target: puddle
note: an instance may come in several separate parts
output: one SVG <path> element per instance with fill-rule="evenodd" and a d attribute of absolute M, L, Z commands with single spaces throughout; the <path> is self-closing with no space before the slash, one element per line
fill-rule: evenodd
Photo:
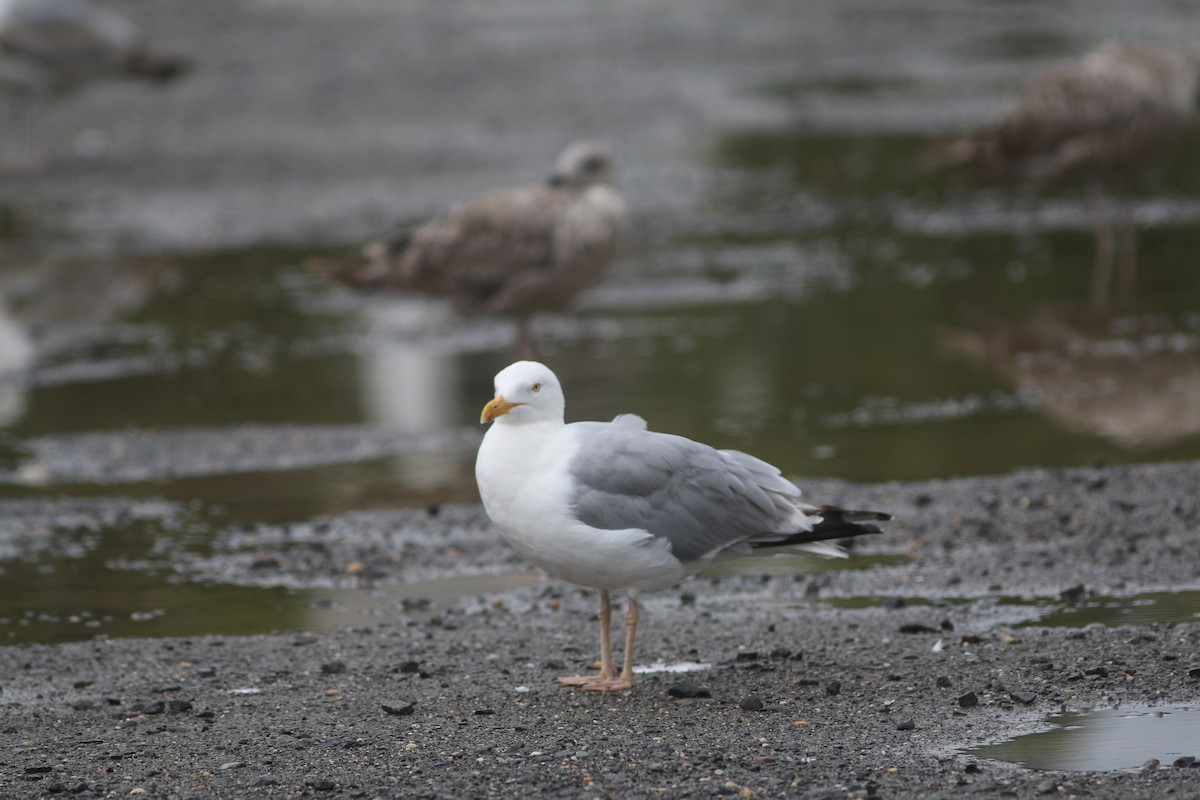
<path fill-rule="evenodd" d="M 114 571 L 81 592 L 71 590 L 81 576 L 77 573 L 65 570 L 37 575 L 37 591 L 23 594 L 22 601 L 0 603 L 0 645 L 28 642 L 60 642 L 86 640 L 101 635 L 146 637 L 255 634 L 327 630 L 386 624 L 397 625 L 412 617 L 427 619 L 468 598 L 536 585 L 543 577 L 531 572 L 503 575 L 480 575 L 414 583 L 383 589 L 299 589 L 251 587 L 228 584 L 168 583 L 160 575 L 135 571 Z M 8 574 L 5 583 L 20 581 L 23 576 Z M 93 594 L 105 597 L 100 602 Z"/>
<path fill-rule="evenodd" d="M 1055 600 L 1053 610 L 1038 617 L 1018 624 L 1014 627 L 1081 627 L 1092 624 L 1111 626 L 1190 622 L 1200 619 L 1200 591 L 1182 591 L 1178 592 L 1157 592 L 1126 596 L 1093 596 L 1075 605 L 1065 605 Z M 1001 602 L 1009 605 L 1026 604 L 1014 599 L 1007 599 Z M 1038 601 L 1036 606 L 1052 601 Z"/>
<path fill-rule="evenodd" d="M 1047 721 L 1051 729 L 1018 736 L 1003 742 L 978 747 L 963 751 L 978 757 L 1011 762 L 1035 770 L 1098 771 L 1137 769 L 1153 758 L 1170 767 L 1178 758 L 1200 757 L 1200 706 L 1173 705 L 1169 706 L 1143 706 L 1064 714 L 1050 717 Z"/>
<path fill-rule="evenodd" d="M 852 553 L 847 559 L 827 558 L 814 555 L 799 555 L 781 554 L 766 558 L 748 559 L 732 561 L 709 568 L 696 574 L 700 577 L 759 576 L 795 576 L 812 575 L 830 572 L 865 570 L 878 566 L 896 566 L 912 562 L 912 556 L 900 554 L 884 554 L 856 555 Z"/>

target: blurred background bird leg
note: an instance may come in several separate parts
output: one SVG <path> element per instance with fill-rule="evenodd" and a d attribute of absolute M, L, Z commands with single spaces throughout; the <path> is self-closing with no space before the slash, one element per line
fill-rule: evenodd
<path fill-rule="evenodd" d="M 1091 189 L 1089 194 L 1090 204 L 1092 210 L 1096 241 L 1095 261 L 1093 267 L 1089 296 L 1092 309 L 1097 311 L 1105 309 L 1108 305 L 1113 273 L 1116 246 L 1114 229 L 1109 200 L 1097 183 Z"/>

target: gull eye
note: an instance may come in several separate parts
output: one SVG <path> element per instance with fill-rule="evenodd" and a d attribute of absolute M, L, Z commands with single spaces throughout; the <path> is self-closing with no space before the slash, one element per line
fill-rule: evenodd
<path fill-rule="evenodd" d="M 531 391 L 535 393 L 539 392 L 541 388 L 541 384 L 540 383 L 536 383 L 531 386 Z"/>

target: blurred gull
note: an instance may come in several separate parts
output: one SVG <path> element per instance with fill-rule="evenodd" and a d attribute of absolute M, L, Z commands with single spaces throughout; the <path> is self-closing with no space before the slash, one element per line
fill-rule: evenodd
<path fill-rule="evenodd" d="M 446 296 L 460 313 L 505 315 L 517 320 L 519 351 L 524 356 L 537 351 L 530 328 L 530 317 L 538 311 L 559 311 L 567 307 L 576 294 L 597 280 L 612 263 L 628 220 L 626 204 L 612 185 L 613 161 L 607 150 L 592 142 L 574 142 L 560 154 L 554 172 L 545 183 L 488 192 L 473 198 L 445 215 L 391 240 L 373 242 L 364 249 L 364 260 L 334 268 L 334 278 L 355 288 L 408 290 Z"/>
<path fill-rule="evenodd" d="M 484 509 L 514 549 L 532 563 L 561 579 L 600 590 L 601 668 L 599 675 L 561 678 L 558 684 L 608 692 L 631 687 L 638 611 L 637 592 L 662 590 L 701 569 L 726 560 L 798 551 L 845 558 L 845 550 L 827 541 L 880 532 L 875 522 L 891 519 L 889 514 L 810 505 L 800 500 L 800 490 L 770 465 L 743 452 L 716 449 L 680 436 L 650 432 L 640 417 L 622 414 L 611 422 L 564 423 L 565 400 L 559 381 L 551 370 L 538 362 L 520 361 L 495 376 L 495 396 L 483 409 L 480 422 L 493 422 L 479 449 L 475 473 Z M 612 658 L 610 591 L 625 590 L 630 593 L 623 669 L 618 675 Z"/>
<path fill-rule="evenodd" d="M 23 109 L 11 108 L 12 104 L 25 102 L 32 96 L 67 92 L 95 79 L 124 76 L 164 82 L 183 74 L 189 66 L 183 59 L 159 51 L 152 47 L 135 24 L 112 11 L 82 0 L 0 0 L 0 87 L 9 103 L 12 117 L 22 117 Z M 22 119 L 9 119 L 5 139 L 13 138 L 12 128 L 25 125 Z"/>
<path fill-rule="evenodd" d="M 1094 188 L 1093 201 L 1097 240 L 1096 267 L 1092 277 L 1091 300 L 1094 307 L 1106 306 L 1118 246 L 1120 250 L 1121 292 L 1125 299 L 1132 293 L 1136 264 L 1136 232 L 1124 197 L 1127 181 L 1139 171 L 1165 159 L 1192 119 L 1200 93 L 1200 52 L 1178 48 L 1127 45 L 1116 42 L 1105 44 L 1081 59 L 1055 65 L 1037 76 L 998 119 L 976 132 L 931 152 L 927 164 L 936 168 L 964 167 L 983 177 L 1011 177 L 1042 183 L 1076 179 L 1111 185 L 1121 197 L 1117 222 L 1108 221 L 1098 188 Z"/>

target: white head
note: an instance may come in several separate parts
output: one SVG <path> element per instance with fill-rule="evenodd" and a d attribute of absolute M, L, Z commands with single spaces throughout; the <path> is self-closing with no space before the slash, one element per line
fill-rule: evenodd
<path fill-rule="evenodd" d="M 559 154 L 554 171 L 547 181 L 548 185 L 567 187 L 573 189 L 583 189 L 594 185 L 612 183 L 614 175 L 613 159 L 607 149 L 602 145 L 593 142 L 579 141 L 569 145 Z"/>
<path fill-rule="evenodd" d="M 555 374 L 543 364 L 532 361 L 519 361 L 508 366 L 497 374 L 494 381 L 495 397 L 486 404 L 481 414 L 481 423 L 514 424 L 554 421 L 563 422 L 565 410 L 565 400 L 561 386 Z"/>

